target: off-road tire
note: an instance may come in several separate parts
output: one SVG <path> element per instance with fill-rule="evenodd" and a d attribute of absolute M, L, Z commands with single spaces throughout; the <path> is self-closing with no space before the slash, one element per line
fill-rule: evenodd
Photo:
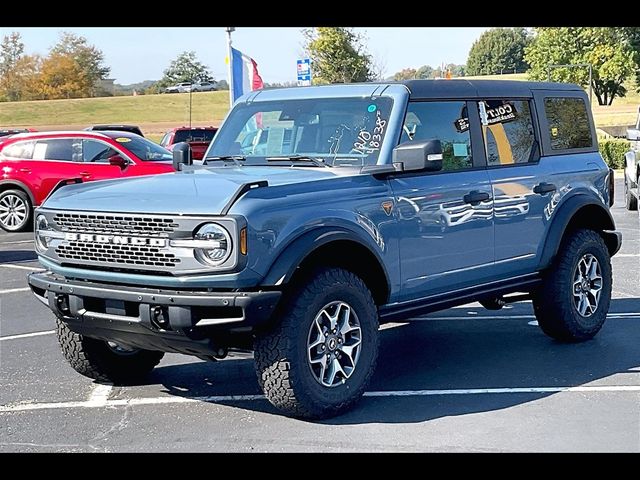
<path fill-rule="evenodd" d="M 268 331 L 256 336 L 255 345 L 255 365 L 259 383 L 269 401 L 287 415 L 304 418 L 315 419 L 331 417 L 350 409 L 362 396 L 375 369 L 379 344 L 377 308 L 369 290 L 361 278 L 349 271 L 338 268 L 316 270 L 306 281 L 300 282 L 300 286 L 285 294 L 283 306 L 279 308 L 279 322 Z M 347 302 L 356 314 L 360 323 L 362 340 L 359 359 L 351 376 L 341 385 L 330 387 L 323 386 L 313 374 L 307 358 L 308 336 L 313 321 L 324 306 L 335 301 Z"/>
<path fill-rule="evenodd" d="M 610 303 L 612 284 L 612 272 L 609 252 L 601 236 L 593 230 L 579 229 L 565 235 L 558 253 L 552 266 L 544 275 L 542 287 L 534 294 L 533 301 L 534 311 L 539 325 L 545 334 L 557 340 L 568 342 L 578 342 L 590 339 L 601 329 L 606 319 Z M 595 257 L 600 265 L 602 278 L 602 288 L 599 301 L 595 312 L 589 317 L 582 317 L 574 304 L 573 293 L 573 279 L 578 263 L 586 253 Z"/>
<path fill-rule="evenodd" d="M 106 342 L 81 335 L 70 330 L 64 322 L 57 318 L 56 322 L 57 326 L 56 330 L 58 339 L 63 355 L 74 370 L 87 377 L 98 381 L 124 385 L 134 383 L 145 377 L 160 361 L 165 354 L 162 352 L 139 349 L 129 353 L 123 354 L 116 353 Z"/>
<path fill-rule="evenodd" d="M 13 198 L 18 197 L 19 199 L 26 208 L 26 216 L 20 224 L 13 226 L 6 225 L 0 220 L 0 229 L 10 232 L 19 232 L 31 229 L 32 228 L 33 206 L 28 196 L 24 191 L 17 189 L 11 189 L 0 192 L 0 203 L 5 198 L 13 196 Z"/>

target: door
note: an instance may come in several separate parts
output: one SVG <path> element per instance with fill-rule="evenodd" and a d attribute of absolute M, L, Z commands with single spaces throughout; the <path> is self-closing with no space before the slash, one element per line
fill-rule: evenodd
<path fill-rule="evenodd" d="M 555 189 L 551 181 L 545 182 L 544 167 L 540 163 L 540 149 L 533 123 L 532 104 L 531 99 L 487 99 L 478 104 L 482 121 L 483 138 L 488 171 L 492 186 L 492 193 L 494 200 L 496 274 L 507 276 L 528 273 L 536 267 L 536 253 L 542 241 L 545 232 L 544 209 Z"/>
<path fill-rule="evenodd" d="M 84 181 L 98 180 L 118 178 L 123 175 L 123 168 L 109 163 L 109 158 L 118 155 L 128 162 L 121 154 L 108 144 L 99 140 L 87 139 L 78 139 L 77 142 L 81 142 L 81 149 L 82 153 L 81 158 L 82 163 L 80 173 Z"/>
<path fill-rule="evenodd" d="M 480 129 L 477 115 L 470 120 L 468 113 L 469 103 L 462 101 L 443 101 L 439 102 L 410 102 L 400 141 L 440 139 L 443 149 L 443 168 L 441 172 L 399 174 L 389 179 L 397 207 L 403 301 L 477 284 L 489 278 L 494 259 L 493 206 L 490 181 L 486 169 L 474 159 L 472 137 L 479 139 Z"/>

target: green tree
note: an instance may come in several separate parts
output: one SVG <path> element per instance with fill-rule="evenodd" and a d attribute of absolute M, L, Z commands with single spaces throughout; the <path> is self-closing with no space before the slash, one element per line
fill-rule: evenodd
<path fill-rule="evenodd" d="M 628 38 L 630 46 L 635 53 L 636 71 L 635 79 L 636 81 L 636 91 L 640 93 L 640 27 L 625 27 L 624 30 Z"/>
<path fill-rule="evenodd" d="M 310 29 L 306 29 L 302 31 L 305 38 L 305 50 L 310 58 L 314 84 L 363 82 L 371 80 L 374 75 L 372 71 L 373 66 L 372 57 L 365 50 L 363 36 L 354 33 L 352 29 L 341 27 L 319 27 Z"/>
<path fill-rule="evenodd" d="M 466 66 L 466 75 L 498 74 L 517 71 L 522 72 L 526 70 L 528 66 L 524 58 L 525 48 L 529 45 L 531 38 L 526 28 L 496 28 L 485 31 L 473 44 L 470 50 Z"/>
<path fill-rule="evenodd" d="M 69 79 L 70 83 L 85 85 L 89 85 L 86 96 L 94 95 L 98 90 L 99 84 L 99 80 L 106 78 L 110 72 L 110 68 L 104 64 L 104 55 L 102 51 L 93 45 L 90 45 L 85 37 L 68 32 L 62 32 L 57 43 L 50 50 L 50 56 L 66 56 L 71 58 L 78 64 L 78 68 L 70 69 L 66 70 L 70 72 L 73 71 L 78 73 L 82 78 Z"/>
<path fill-rule="evenodd" d="M 21 35 L 17 32 L 13 32 L 8 35 L 4 36 L 0 48 L 0 96 L 6 100 L 12 101 L 19 100 L 21 87 L 18 81 L 20 77 L 15 72 L 16 67 L 24 53 L 24 44 L 21 40 Z"/>
<path fill-rule="evenodd" d="M 423 65 L 417 69 L 415 78 L 420 79 L 430 79 L 434 78 L 434 68 L 428 65 Z"/>
<path fill-rule="evenodd" d="M 623 83 L 634 71 L 637 65 L 638 53 L 632 47 L 628 33 L 623 28 L 605 27 L 545 27 L 536 29 L 536 35 L 533 42 L 526 50 L 526 58 L 531 67 L 529 74 L 530 78 L 536 80 L 547 80 L 547 66 L 551 64 L 574 64 L 587 63 L 592 66 L 592 88 L 600 105 L 611 105 L 616 96 L 625 96 L 626 90 Z M 588 68 L 553 68 L 551 72 L 551 80 L 577 83 L 583 86 L 588 85 Z"/>
<path fill-rule="evenodd" d="M 215 81 L 208 68 L 198 60 L 194 51 L 185 51 L 179 55 L 176 59 L 171 62 L 169 66 L 164 72 L 164 76 L 156 85 L 158 89 L 183 82 L 211 82 Z"/>
<path fill-rule="evenodd" d="M 410 68 L 406 68 L 396 73 L 393 76 L 393 80 L 397 81 L 414 79 L 418 78 L 416 69 Z"/>

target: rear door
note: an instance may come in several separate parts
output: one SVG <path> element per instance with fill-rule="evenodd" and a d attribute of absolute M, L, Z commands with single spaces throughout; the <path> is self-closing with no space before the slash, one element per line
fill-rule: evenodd
<path fill-rule="evenodd" d="M 536 265 L 536 252 L 542 241 L 545 233 L 544 209 L 555 189 L 549 182 L 545 183 L 544 166 L 540 164 L 540 148 L 534 120 L 534 105 L 530 98 L 493 98 L 484 100 L 478 103 L 482 126 L 484 148 L 494 201 L 496 274 L 512 275 L 527 272 Z"/>
<path fill-rule="evenodd" d="M 409 104 L 400 141 L 439 139 L 443 147 L 443 170 L 438 172 L 419 172 L 395 175 L 389 179 L 398 212 L 398 236 L 400 248 L 403 299 L 407 300 L 475 285 L 489 279 L 494 260 L 493 202 L 489 177 L 485 168 L 472 152 L 481 145 L 480 126 L 477 113 L 471 119 L 467 113 L 476 103 L 452 101 L 413 102 Z"/>

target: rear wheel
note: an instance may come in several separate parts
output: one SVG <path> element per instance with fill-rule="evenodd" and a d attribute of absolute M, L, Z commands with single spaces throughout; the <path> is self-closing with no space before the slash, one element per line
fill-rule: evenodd
<path fill-rule="evenodd" d="M 625 205 L 627 210 L 633 211 L 638 209 L 638 198 L 632 194 L 631 189 L 630 181 L 628 180 L 626 174 L 624 177 L 624 185 Z M 640 185 L 637 184 L 639 189 L 640 189 Z"/>
<path fill-rule="evenodd" d="M 0 193 L 0 228 L 9 232 L 17 232 L 25 230 L 31 226 L 32 206 L 28 196 L 25 192 L 15 189 L 10 190 L 6 190 Z"/>
<path fill-rule="evenodd" d="M 270 331 L 258 337 L 255 343 L 255 360 L 259 383 L 269 401 L 289 415 L 308 418 L 324 418 L 336 415 L 347 410 L 360 399 L 374 371 L 378 352 L 378 320 L 377 309 L 370 292 L 361 278 L 346 270 L 335 268 L 321 270 L 310 278 L 300 289 L 290 295 L 283 310 L 281 322 Z"/>
<path fill-rule="evenodd" d="M 612 285 L 612 273 L 609 252 L 601 236 L 593 230 L 580 229 L 568 234 L 564 240 L 556 257 L 554 264 L 545 275 L 541 289 L 534 296 L 533 303 L 535 315 L 542 330 L 551 337 L 562 341 L 573 342 L 583 341 L 592 338 L 603 326 L 609 309 Z"/>
<path fill-rule="evenodd" d="M 162 352 L 131 348 L 112 342 L 108 342 L 84 336 L 70 330 L 62 320 L 56 319 L 58 340 L 64 356 L 74 370 L 85 376 L 96 380 L 118 384 L 129 384 L 139 381 L 151 371 L 160 361 L 165 354 Z"/>

